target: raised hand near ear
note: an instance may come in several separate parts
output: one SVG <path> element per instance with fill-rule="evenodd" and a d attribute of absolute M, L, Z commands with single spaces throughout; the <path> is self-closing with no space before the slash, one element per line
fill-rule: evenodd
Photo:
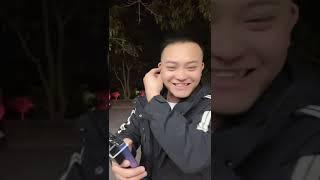
<path fill-rule="evenodd" d="M 145 90 L 146 95 L 148 102 L 155 96 L 160 95 L 160 93 L 163 87 L 163 82 L 160 75 L 161 71 L 161 68 L 155 68 L 153 69 L 152 69 L 145 75 L 143 79 Z"/>

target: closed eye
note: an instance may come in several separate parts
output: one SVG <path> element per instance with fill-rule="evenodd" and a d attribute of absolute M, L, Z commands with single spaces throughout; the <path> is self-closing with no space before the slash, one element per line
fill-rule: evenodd
<path fill-rule="evenodd" d="M 267 17 L 255 18 L 244 21 L 247 23 L 260 23 L 269 22 L 273 20 L 275 18 L 272 16 L 268 16 L 270 17 Z"/>
<path fill-rule="evenodd" d="M 173 71 L 177 68 L 174 67 L 166 67 L 168 71 Z"/>
<path fill-rule="evenodd" d="M 274 16 L 266 16 L 268 17 L 254 18 L 244 21 L 245 22 L 248 29 L 254 31 L 264 31 L 270 28 L 271 28 L 273 23 L 272 23 L 275 18 Z"/>
<path fill-rule="evenodd" d="M 193 67 L 187 67 L 187 69 L 193 71 L 191 70 L 196 70 L 197 67 L 195 66 L 191 66 Z"/>

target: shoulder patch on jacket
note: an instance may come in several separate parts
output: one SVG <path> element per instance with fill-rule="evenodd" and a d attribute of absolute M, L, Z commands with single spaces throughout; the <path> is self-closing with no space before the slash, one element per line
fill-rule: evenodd
<path fill-rule="evenodd" d="M 320 119 L 320 106 L 316 105 L 309 105 L 307 106 L 306 106 L 296 111 L 298 112 L 295 113 L 300 114 L 304 114 L 315 117 Z"/>
<path fill-rule="evenodd" d="M 135 107 L 131 112 L 129 118 L 128 116 L 127 121 L 121 124 L 120 127 L 117 132 L 119 135 L 122 131 L 126 130 L 126 126 L 131 124 L 131 118 L 134 113 L 135 115 L 136 109 Z"/>
<path fill-rule="evenodd" d="M 204 98 L 206 98 L 211 99 L 211 95 L 208 95 L 204 96 Z"/>
<path fill-rule="evenodd" d="M 313 180 L 320 179 L 320 170 L 319 172 L 320 166 L 320 155 L 311 155 L 309 156 L 304 156 L 300 158 L 297 162 L 296 166 L 292 175 L 292 180 Z"/>
<path fill-rule="evenodd" d="M 210 123 L 211 121 L 211 111 L 205 111 L 202 116 L 202 118 L 198 125 L 197 124 L 197 129 L 206 133 L 207 131 L 208 133 Z"/>

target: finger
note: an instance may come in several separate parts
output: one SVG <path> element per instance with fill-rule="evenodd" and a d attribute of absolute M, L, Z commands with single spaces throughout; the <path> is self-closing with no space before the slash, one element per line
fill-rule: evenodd
<path fill-rule="evenodd" d="M 150 70 L 149 73 L 154 74 L 159 74 L 161 70 L 161 68 L 154 68 Z"/>
<path fill-rule="evenodd" d="M 128 145 L 134 144 L 133 143 L 133 141 L 129 138 L 124 138 L 123 141 Z"/>
<path fill-rule="evenodd" d="M 158 74 L 154 74 L 154 78 L 155 77 L 157 81 L 162 81 L 162 77 L 160 73 Z"/>
<path fill-rule="evenodd" d="M 145 177 L 147 176 L 147 172 L 144 172 L 134 177 L 128 178 L 128 180 L 140 180 Z"/>
<path fill-rule="evenodd" d="M 126 179 L 118 174 L 115 174 L 116 180 L 124 180 Z"/>
<path fill-rule="evenodd" d="M 120 166 L 116 161 L 112 160 L 111 163 L 112 166 Z"/>
<path fill-rule="evenodd" d="M 125 138 L 122 140 L 126 143 L 124 144 L 128 144 L 126 145 L 128 146 L 130 151 L 132 151 L 132 149 L 133 141 L 129 138 Z"/>
<path fill-rule="evenodd" d="M 111 170 L 112 170 L 113 173 L 116 178 L 116 180 L 124 180 L 124 176 L 123 178 L 119 173 L 116 172 L 118 171 L 115 171 L 115 167 L 119 167 L 117 166 L 112 166 Z"/>
<path fill-rule="evenodd" d="M 126 168 L 130 166 L 130 162 L 128 160 L 124 160 L 121 164 L 121 167 L 125 167 Z"/>
<path fill-rule="evenodd" d="M 146 172 L 144 167 L 142 166 L 140 166 L 136 168 L 125 169 L 128 170 L 126 173 L 125 177 L 128 178 L 134 177 L 139 175 L 145 172 Z"/>
<path fill-rule="evenodd" d="M 115 174 L 119 174 L 122 177 L 129 178 L 134 177 L 141 174 L 145 172 L 145 168 L 142 166 L 140 166 L 136 168 L 123 168 L 118 166 L 114 166 L 113 165 L 112 170 Z"/>
<path fill-rule="evenodd" d="M 144 173 L 144 168 L 142 166 L 135 168 L 126 168 L 119 166 L 112 166 L 112 168 L 111 169 L 113 173 L 114 171 L 114 174 L 118 174 L 123 177 L 132 177 L 136 175 L 141 174 L 143 171 Z"/>
<path fill-rule="evenodd" d="M 138 168 L 132 168 L 131 167 L 132 171 L 128 171 L 127 167 L 131 166 L 130 165 L 130 162 L 128 160 L 124 160 L 120 166 L 117 162 L 113 161 L 112 162 L 112 167 L 111 169 L 113 173 L 114 173 L 117 178 L 117 180 L 127 180 L 128 177 L 137 177 L 139 180 L 144 177 L 146 177 L 142 175 L 145 173 L 146 173 L 145 168 L 142 166 L 141 166 Z"/>
<path fill-rule="evenodd" d="M 145 177 L 147 176 L 147 172 L 144 172 L 138 175 L 133 177 L 127 178 L 124 177 L 119 174 L 115 174 L 116 179 L 119 180 L 140 180 Z"/>

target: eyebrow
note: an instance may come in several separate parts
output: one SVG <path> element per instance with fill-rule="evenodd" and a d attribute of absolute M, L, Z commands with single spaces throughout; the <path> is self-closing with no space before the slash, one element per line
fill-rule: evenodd
<path fill-rule="evenodd" d="M 165 64 L 179 64 L 177 62 L 173 61 L 169 61 L 165 62 Z M 192 61 L 190 61 L 185 64 L 199 63 L 197 62 L 199 61 L 194 60 Z"/>
<path fill-rule="evenodd" d="M 259 1 L 252 1 L 248 3 L 247 3 L 246 7 L 249 8 L 253 8 L 263 6 L 276 6 L 280 4 L 280 1 L 270 0 L 263 0 Z"/>
<path fill-rule="evenodd" d="M 198 63 L 199 62 L 195 60 L 193 61 L 188 62 L 185 64 L 189 65 L 188 64 Z"/>
<path fill-rule="evenodd" d="M 166 61 L 165 64 L 179 64 L 177 62 L 173 61 Z"/>

